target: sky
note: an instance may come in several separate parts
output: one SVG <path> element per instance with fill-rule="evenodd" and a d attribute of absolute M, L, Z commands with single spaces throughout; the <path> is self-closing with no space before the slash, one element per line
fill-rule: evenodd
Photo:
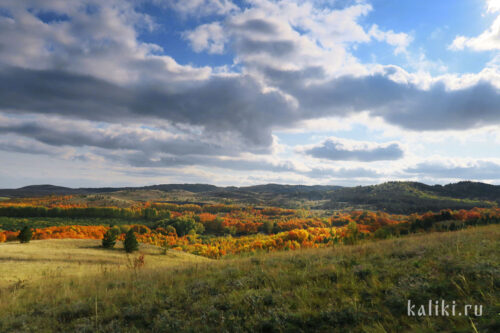
<path fill-rule="evenodd" d="M 164 183 L 204 183 L 242 186 L 263 183 L 361 185 L 397 180 L 441 184 L 470 180 L 500 185 L 500 0 L 422 1 L 379 0 L 247 0 L 0 0 L 0 188 L 14 188 L 34 184 L 51 184 L 74 187 L 135 186 Z"/>

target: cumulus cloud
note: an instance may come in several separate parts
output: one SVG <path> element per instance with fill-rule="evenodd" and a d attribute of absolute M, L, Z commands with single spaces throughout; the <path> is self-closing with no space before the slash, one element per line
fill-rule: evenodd
<path fill-rule="evenodd" d="M 54 155 L 62 152 L 47 145 L 21 137 L 13 136 L 6 136 L 1 138 L 0 139 L 0 150 L 10 152 L 30 154 L 45 155 Z"/>
<path fill-rule="evenodd" d="M 190 42 L 191 46 L 196 52 L 200 52 L 206 50 L 208 53 L 219 54 L 223 53 L 225 44 L 227 41 L 227 37 L 225 33 L 223 28 L 219 22 L 214 22 L 212 23 L 206 24 L 198 26 L 197 28 L 191 31 L 184 33 L 184 37 Z"/>
<path fill-rule="evenodd" d="M 177 11 L 185 15 L 198 16 L 223 15 L 228 13 L 240 9 L 230 0 L 153 0 L 158 4 L 166 6 L 172 8 Z"/>
<path fill-rule="evenodd" d="M 182 123 L 203 126 L 209 133 L 226 132 L 235 132 L 250 144 L 269 146 L 272 142 L 271 127 L 262 125 L 269 121 L 271 125 L 279 122 L 281 117 L 287 112 L 289 102 L 278 92 L 263 93 L 255 80 L 247 76 L 215 76 L 209 80 L 178 92 L 172 92 L 149 86 L 124 87 L 91 77 L 53 70 L 32 70 L 17 68 L 2 68 L 0 72 L 0 107 L 7 112 L 22 112 L 59 115 L 89 120 L 112 122 L 132 122 L 144 118 L 169 120 L 175 123 Z"/>
<path fill-rule="evenodd" d="M 481 51 L 496 50 L 500 49 L 500 15 L 498 15 L 490 27 L 479 35 L 475 37 L 468 37 L 460 35 L 455 37 L 455 38 L 448 48 L 452 50 L 462 50 L 466 48 L 471 49 L 475 51 Z M 487 13 L 495 13 L 500 11 L 500 1 L 496 0 L 487 0 Z"/>
<path fill-rule="evenodd" d="M 436 81 L 423 88 L 416 83 L 406 82 L 397 82 L 390 78 L 394 68 L 386 68 L 385 72 L 358 77 L 352 76 L 345 76 L 318 83 L 312 83 L 306 86 L 293 80 L 293 76 L 302 75 L 296 71 L 272 71 L 273 79 L 281 86 L 284 91 L 288 92 L 298 100 L 302 110 L 306 110 L 302 115 L 303 119 L 337 115 L 346 115 L 367 111 L 373 116 L 378 116 L 390 123 L 409 129 L 422 131 L 429 130 L 465 129 L 500 123 L 500 94 L 498 88 L 493 84 L 487 81 L 480 81 L 463 88 L 449 89 L 445 81 Z"/>
<path fill-rule="evenodd" d="M 500 11 L 500 1 L 498 0 L 486 0 L 487 6 L 487 12 L 491 13 L 495 12 Z"/>
<path fill-rule="evenodd" d="M 385 41 L 390 45 L 395 46 L 394 52 L 396 55 L 401 53 L 406 52 L 406 49 L 413 39 L 411 36 L 405 33 L 396 33 L 391 30 L 385 31 L 381 31 L 377 25 L 373 25 L 369 33 L 373 38 L 379 41 Z"/>
<path fill-rule="evenodd" d="M 62 0 L 32 1 L 9 1 L 3 6 L 9 16 L 0 16 L 0 64 L 30 69 L 64 71 L 96 78 L 119 84 L 139 83 L 144 84 L 166 84 L 173 83 L 177 86 L 183 81 L 205 79 L 210 75 L 211 69 L 206 67 L 200 68 L 179 65 L 173 58 L 163 54 L 163 49 L 155 44 L 143 42 L 138 38 L 141 32 L 156 29 L 156 25 L 150 16 L 135 9 L 134 2 L 113 0 L 102 2 L 90 0 L 60 1 Z M 48 20 L 43 13 L 68 17 L 68 20 Z"/>
<path fill-rule="evenodd" d="M 478 36 L 476 37 L 457 36 L 449 47 L 449 49 L 454 50 L 462 50 L 466 48 L 471 49 L 475 51 L 481 51 L 496 50 L 500 49 L 500 16 L 498 16 L 489 28 Z"/>
<path fill-rule="evenodd" d="M 394 160 L 401 159 L 404 154 L 403 150 L 398 143 L 381 144 L 366 142 L 359 142 L 339 139 L 337 138 L 328 138 L 321 143 L 321 144 L 310 147 L 304 146 L 299 148 L 299 151 L 316 158 L 338 161 L 353 161 L 368 162 L 388 160 Z"/>
<path fill-rule="evenodd" d="M 239 57 L 248 61 L 247 73 L 215 74 L 209 69 L 178 65 L 171 57 L 153 54 L 159 46 L 139 42 L 137 28 L 152 21 L 147 15 L 137 13 L 131 4 L 111 1 L 109 6 L 101 5 L 94 12 L 82 11 L 82 5 L 94 2 L 82 0 L 72 6 L 57 2 L 59 11 L 72 19 L 62 22 L 45 22 L 34 14 L 32 9 L 17 3 L 12 4 L 13 18 L 2 18 L 1 24 L 5 29 L 0 44 L 10 45 L 0 52 L 1 101 L 0 106 L 4 112 L 47 113 L 96 121 L 115 122 L 130 122 L 146 118 L 167 120 L 174 123 L 203 127 L 207 133 L 231 132 L 252 146 L 269 146 L 272 141 L 271 133 L 275 126 L 287 126 L 299 120 L 313 118 L 323 113 L 317 106 L 308 111 L 307 99 L 285 90 L 281 85 L 271 87 L 261 81 L 263 70 L 262 62 L 272 59 L 295 64 L 313 59 L 323 48 L 316 45 L 319 41 L 323 45 L 330 44 L 326 39 L 333 29 L 342 29 L 333 35 L 336 42 L 332 44 L 366 39 L 363 29 L 356 22 L 356 18 L 367 13 L 372 8 L 367 5 L 357 5 L 340 10 L 321 11 L 309 4 L 258 2 L 251 8 L 227 18 L 226 26 L 233 27 L 234 45 Z M 217 52 L 222 51 L 221 27 L 217 22 L 197 27 L 211 32 L 201 36 L 186 34 L 196 48 Z M 32 2 L 32 7 L 40 11 L 51 7 L 50 3 Z M 315 37 L 301 34 L 293 27 L 294 23 L 310 31 Z M 316 72 L 327 72 L 320 60 L 313 68 L 317 68 Z M 302 9 L 314 17 L 314 22 L 305 19 Z M 21 49 L 27 45 L 33 48 L 31 53 Z M 286 21 L 282 12 L 292 15 Z M 334 23 L 342 15 L 342 24 Z M 11 50 L 10 43 L 20 46 Z M 276 17 L 269 16 L 269 12 L 276 13 Z M 320 29 L 330 29 L 328 33 Z"/>
<path fill-rule="evenodd" d="M 107 156 L 126 163 L 135 167 L 152 168 L 190 166 L 202 165 L 206 167 L 211 167 L 243 171 L 259 170 L 277 172 L 300 172 L 292 162 L 288 161 L 270 161 L 265 159 L 251 158 L 225 158 L 214 156 L 187 155 L 185 156 L 165 155 L 153 158 L 141 152 L 127 154 L 112 154 Z"/>
<path fill-rule="evenodd" d="M 405 172 L 422 176 L 429 176 L 438 178 L 451 179 L 487 180 L 498 180 L 500 173 L 500 163 L 492 161 L 486 161 L 478 160 L 480 161 L 471 162 L 460 165 L 440 162 L 422 162 L 413 167 L 407 168 Z"/>
<path fill-rule="evenodd" d="M 132 122 L 138 119 L 161 119 L 173 122 L 201 126 L 209 133 L 225 132 L 234 133 L 253 146 L 269 146 L 272 142 L 272 129 L 278 126 L 289 126 L 301 120 L 330 116 L 341 116 L 368 110 L 372 115 L 381 117 L 390 123 L 415 130 L 465 129 L 500 123 L 500 95 L 497 88 L 490 83 L 483 81 L 461 89 L 449 90 L 443 82 L 436 82 L 427 89 L 420 88 L 415 84 L 404 84 L 393 81 L 385 72 L 361 77 L 345 76 L 316 84 L 305 85 L 301 82 L 292 80 L 296 76 L 319 75 L 315 70 L 305 73 L 301 71 L 274 71 L 271 75 L 277 86 L 294 98 L 298 105 L 277 90 L 264 92 L 258 82 L 249 75 L 217 76 L 174 93 L 157 87 L 142 86 L 124 87 L 91 77 L 53 70 L 31 70 L 11 67 L 0 69 L 0 107 L 7 112 L 22 112 L 60 115 L 90 120 L 113 122 Z"/>
<path fill-rule="evenodd" d="M 158 153 L 167 153 L 177 155 L 187 155 L 191 154 L 206 155 L 217 155 L 234 156 L 239 154 L 242 150 L 234 140 L 231 144 L 227 144 L 223 137 L 211 137 L 190 131 L 183 131 L 177 128 L 157 128 L 149 126 L 145 128 L 141 126 L 106 125 L 85 121 L 66 120 L 52 117 L 38 117 L 27 119 L 14 119 L 0 116 L 0 134 L 13 134 L 30 138 L 43 144 L 58 147 L 66 146 L 71 147 L 92 147 L 113 150 L 136 150 L 153 156 Z M 254 149 L 253 153 L 263 153 L 263 151 Z"/>
<path fill-rule="evenodd" d="M 305 174 L 309 177 L 319 179 L 332 178 L 357 179 L 362 178 L 373 179 L 371 180 L 377 179 L 383 176 L 380 172 L 372 169 L 356 167 L 351 168 L 314 168 Z"/>
<path fill-rule="evenodd" d="M 152 0 L 157 4 L 191 19 L 188 30 L 178 33 L 195 52 L 222 54 L 230 50 L 231 60 L 224 69 L 188 64 L 169 56 L 169 49 L 141 39 L 142 33 L 162 29 L 153 17 L 141 11 L 142 1 L 46 0 L 5 1 L 0 19 L 0 129 L 3 150 L 28 152 L 28 142 L 37 142 L 36 154 L 43 153 L 45 148 L 74 147 L 119 163 L 141 167 L 198 166 L 291 173 L 307 177 L 380 177 L 376 170 L 347 167 L 343 169 L 326 169 L 313 165 L 300 168 L 284 159 L 244 158 L 245 153 L 271 155 L 276 141 L 272 131 L 319 119 L 366 114 L 402 128 L 420 131 L 478 128 L 482 126 L 500 124 L 500 94 L 497 88 L 500 79 L 493 69 L 485 76 L 475 75 L 471 80 L 452 76 L 429 78 L 411 74 L 395 66 L 364 65 L 349 52 L 357 44 L 378 40 L 393 47 L 396 54 L 405 53 L 413 38 L 405 32 L 382 29 L 376 25 L 365 26 L 359 23 L 373 8 L 362 1 L 334 8 L 311 1 L 249 1 L 241 8 L 227 0 Z M 403 155 L 399 144 L 351 146 L 343 141 L 325 141 L 307 153 L 322 159 L 356 161 L 396 160 Z M 12 136 L 28 138 L 27 142 L 7 144 Z M 127 151 L 122 157 L 116 156 L 114 150 Z"/>

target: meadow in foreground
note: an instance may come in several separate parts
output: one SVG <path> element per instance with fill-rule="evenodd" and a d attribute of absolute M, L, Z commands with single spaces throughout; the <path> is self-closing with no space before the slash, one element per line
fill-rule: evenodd
<path fill-rule="evenodd" d="M 89 275 L 126 270 L 134 267 L 134 262 L 139 257 L 138 253 L 132 256 L 126 254 L 123 250 L 123 244 L 119 241 L 114 249 L 103 249 L 100 240 L 88 239 L 50 239 L 48 240 L 34 240 L 27 244 L 21 244 L 17 242 L 0 243 L 0 288 L 20 288 L 41 279 L 50 280 L 67 277 L 83 278 Z M 209 261 L 209 259 L 179 251 L 170 251 L 165 255 L 163 249 L 147 244 L 141 244 L 141 253 L 147 261 L 148 268 L 159 268 L 176 267 Z"/>
<path fill-rule="evenodd" d="M 118 332 L 152 331 L 157 332 L 225 331 L 230 332 L 305 332 L 309 331 L 332 332 L 401 332 L 405 331 L 426 332 L 498 332 L 500 328 L 499 304 L 500 288 L 499 240 L 500 230 L 498 224 L 452 232 L 416 235 L 349 246 L 341 245 L 330 248 L 290 251 L 190 264 L 180 267 L 150 267 L 150 257 L 146 254 L 144 267 L 118 271 L 101 271 L 53 280 L 34 281 L 16 288 L 3 288 L 1 292 L 0 317 L 0 331 L 13 332 Z M 482 316 L 408 317 L 406 304 L 409 299 L 418 304 L 425 304 L 430 300 L 456 301 L 459 305 L 470 304 L 483 305 Z"/>

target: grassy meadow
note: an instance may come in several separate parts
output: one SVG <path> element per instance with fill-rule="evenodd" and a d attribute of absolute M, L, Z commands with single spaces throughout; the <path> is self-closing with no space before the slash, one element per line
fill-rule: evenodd
<path fill-rule="evenodd" d="M 165 255 L 163 249 L 146 244 L 141 244 L 141 252 L 128 255 L 123 251 L 123 244 L 119 241 L 114 249 L 103 249 L 100 240 L 84 239 L 52 239 L 48 240 L 34 240 L 27 244 L 21 244 L 17 242 L 0 243 L 0 288 L 17 287 L 28 285 L 38 280 L 70 277 L 85 278 L 91 275 L 100 275 L 110 272 L 127 270 L 134 267 L 134 261 L 139 255 L 143 254 L 149 268 L 160 268 L 177 267 L 194 263 L 200 263 L 209 261 L 209 259 L 179 251 L 170 251 Z"/>
<path fill-rule="evenodd" d="M 0 244 L 0 259 L 2 274 L 9 276 L 10 281 L 20 278 L 26 281 L 1 287 L 0 332 L 136 332 L 141 331 L 164 332 L 448 332 L 500 332 L 500 243 L 500 228 L 497 224 L 450 232 L 414 235 L 378 241 L 369 241 L 356 245 L 341 245 L 330 248 L 288 251 L 218 260 L 210 260 L 169 250 L 164 256 L 159 248 L 140 246 L 145 255 L 144 266 L 127 265 L 126 255 L 121 252 L 99 249 L 97 241 L 67 240 L 33 241 L 28 244 Z M 483 316 L 407 317 L 407 299 L 417 304 L 427 304 L 428 300 L 456 301 L 457 305 L 474 304 L 483 305 Z M 35 278 L 45 270 L 56 272 L 61 267 L 58 279 Z M 24 263 L 13 271 L 6 268 L 17 260 Z"/>

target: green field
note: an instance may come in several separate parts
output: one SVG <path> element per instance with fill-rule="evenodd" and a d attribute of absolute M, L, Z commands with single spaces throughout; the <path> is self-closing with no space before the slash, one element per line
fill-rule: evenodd
<path fill-rule="evenodd" d="M 2 271 L 13 262 L 27 257 L 31 260 L 8 274 L 12 281 L 20 276 L 28 281 L 9 284 L 1 289 L 0 320 L 2 332 L 133 332 L 142 331 L 167 332 L 405 332 L 500 332 L 500 245 L 500 226 L 493 225 L 452 232 L 417 235 L 350 246 L 276 253 L 214 261 L 176 253 L 176 258 L 162 255 L 160 249 L 147 248 L 144 268 L 127 267 L 126 254 L 99 249 L 97 241 L 42 241 L 25 244 L 1 244 L 0 250 L 11 262 L 1 267 Z M 407 299 L 423 305 L 429 300 L 455 301 L 459 305 L 471 304 L 484 306 L 482 316 L 407 317 Z M 60 269 L 56 279 L 38 279 L 37 274 Z M 94 258 L 84 263 L 88 268 L 79 268 L 78 259 Z M 115 268 L 103 270 L 102 265 Z"/>

